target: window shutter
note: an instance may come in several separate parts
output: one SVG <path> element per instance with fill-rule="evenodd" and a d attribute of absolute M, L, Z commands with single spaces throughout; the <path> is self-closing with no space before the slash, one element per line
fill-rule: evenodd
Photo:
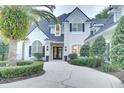
<path fill-rule="evenodd" d="M 29 46 L 29 57 L 31 57 L 31 46 Z"/>
<path fill-rule="evenodd" d="M 45 57 L 45 46 L 43 46 L 43 57 Z"/>
<path fill-rule="evenodd" d="M 72 32 L 72 23 L 70 23 L 70 32 Z"/>
<path fill-rule="evenodd" d="M 82 31 L 85 32 L 85 25 L 86 24 L 82 23 Z"/>

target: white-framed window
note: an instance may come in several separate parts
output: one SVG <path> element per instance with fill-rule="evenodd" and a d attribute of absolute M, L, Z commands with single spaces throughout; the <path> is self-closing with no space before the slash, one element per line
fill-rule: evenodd
<path fill-rule="evenodd" d="M 76 54 L 80 55 L 80 51 L 81 45 L 72 45 L 72 53 L 76 53 Z"/>
<path fill-rule="evenodd" d="M 55 35 L 57 36 L 61 35 L 61 25 L 59 24 L 57 25 L 55 25 Z"/>
<path fill-rule="evenodd" d="M 39 41 L 37 40 L 33 42 L 32 45 L 32 55 L 35 53 L 42 53 L 43 52 L 42 49 L 43 51 L 42 47 L 42 43 Z"/>
<path fill-rule="evenodd" d="M 82 32 L 83 28 L 82 30 L 82 23 L 72 23 L 72 32 Z"/>

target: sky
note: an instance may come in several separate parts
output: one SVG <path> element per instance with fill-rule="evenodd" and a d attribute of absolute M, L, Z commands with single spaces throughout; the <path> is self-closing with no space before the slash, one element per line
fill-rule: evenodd
<path fill-rule="evenodd" d="M 76 8 L 74 7 L 78 7 L 90 18 L 94 18 L 96 14 L 97 14 L 103 10 L 101 9 L 103 9 L 108 6 L 102 5 L 56 5 L 56 8 L 53 13 L 57 16 L 58 16 L 64 13 L 68 13 L 74 10 Z"/>

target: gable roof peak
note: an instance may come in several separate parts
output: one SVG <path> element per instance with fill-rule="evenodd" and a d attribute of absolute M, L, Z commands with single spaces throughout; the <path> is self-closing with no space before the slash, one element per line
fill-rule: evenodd
<path fill-rule="evenodd" d="M 73 11 L 69 13 L 67 17 L 64 19 L 67 19 L 74 11 L 78 10 L 87 17 L 88 21 L 89 20 L 91 19 L 83 12 L 82 11 L 79 7 L 76 7 Z"/>
<path fill-rule="evenodd" d="M 77 9 L 79 9 L 79 7 L 74 8 Z"/>

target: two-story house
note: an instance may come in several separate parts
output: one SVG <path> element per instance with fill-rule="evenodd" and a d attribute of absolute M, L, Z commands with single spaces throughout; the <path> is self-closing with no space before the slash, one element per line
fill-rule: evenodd
<path fill-rule="evenodd" d="M 59 16 L 60 24 L 60 25 L 59 29 L 56 29 L 56 25 L 51 21 L 52 22 L 48 22 L 48 21 L 44 19 L 39 21 L 39 28 L 34 24 L 30 27 L 28 37 L 27 35 L 27 39 L 23 44 L 23 41 L 20 41 L 18 44 L 17 55 L 17 59 L 22 59 L 23 56 L 25 60 L 30 60 L 35 57 L 33 57 L 33 53 L 43 53 L 43 59 L 47 61 L 56 59 L 67 60 L 68 53 L 69 54 L 74 52 L 77 53 L 79 55 L 81 45 L 85 44 L 84 43 L 84 41 L 90 33 L 90 25 L 91 23 L 89 17 L 87 17 L 77 6 L 73 11 L 67 14 L 63 14 Z"/>
<path fill-rule="evenodd" d="M 43 53 L 43 60 L 48 61 L 56 59 L 65 60 L 65 61 L 68 60 L 68 55 L 71 53 L 78 53 L 76 54 L 80 55 L 80 47 L 85 43 L 89 43 L 91 46 L 92 44 L 98 36 L 103 35 L 105 38 L 107 40 L 105 41 L 110 43 L 111 42 L 111 38 L 114 32 L 117 25 L 117 22 L 124 12 L 121 10 L 124 10 L 124 6 L 110 6 L 110 12 L 111 12 L 108 18 L 98 19 L 92 19 L 92 20 L 86 15 L 77 7 L 71 12 L 67 14 L 63 14 L 58 17 L 60 21 L 60 24 L 58 29 L 55 24 L 51 21 L 48 22 L 48 21 L 44 19 L 39 21 L 39 27 L 36 27 L 38 26 L 34 24 L 30 27 L 29 32 L 25 41 L 22 41 L 18 42 L 17 53 L 17 59 L 21 59 L 30 60 L 34 59 L 33 53 Z"/>

